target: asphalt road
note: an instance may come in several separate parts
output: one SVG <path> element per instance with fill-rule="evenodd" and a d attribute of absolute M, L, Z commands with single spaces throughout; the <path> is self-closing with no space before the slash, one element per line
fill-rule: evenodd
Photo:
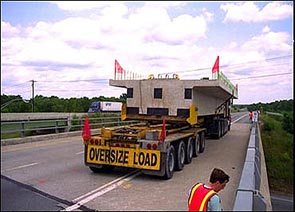
<path fill-rule="evenodd" d="M 192 185 L 198 181 L 207 181 L 211 169 L 217 166 L 225 170 L 231 176 L 229 185 L 220 193 L 224 210 L 232 210 L 235 198 L 235 192 L 238 186 L 245 157 L 247 144 L 249 137 L 249 125 L 241 120 L 233 125 L 231 131 L 220 140 L 207 140 L 205 151 L 188 165 L 180 172 L 175 172 L 173 178 L 169 180 L 163 180 L 159 178 L 145 175 L 130 169 L 116 169 L 111 173 L 94 174 L 84 165 L 82 140 L 80 136 L 7 146 L 1 147 L 1 211 L 10 211 L 27 210 L 34 211 L 39 210 L 58 211 L 62 209 L 73 210 L 149 210 L 187 210 L 187 194 Z M 288 211 L 293 208 L 293 201 L 283 199 L 277 197 L 272 198 L 273 210 Z"/>

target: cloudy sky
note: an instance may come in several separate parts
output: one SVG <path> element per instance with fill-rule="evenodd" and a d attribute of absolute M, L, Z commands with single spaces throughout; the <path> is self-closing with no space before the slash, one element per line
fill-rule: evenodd
<path fill-rule="evenodd" d="M 178 73 L 181 79 L 199 79 L 206 76 L 212 79 L 212 68 L 217 57 L 220 56 L 220 69 L 234 85 L 238 84 L 238 100 L 233 100 L 235 104 L 267 103 L 279 100 L 293 99 L 293 1 L 238 2 L 226 1 L 222 2 L 164 1 L 128 2 L 120 1 L 116 2 L 88 1 L 18 2 L 1 1 L 1 94 L 10 95 L 20 95 L 25 99 L 30 99 L 32 95 L 32 81 L 34 81 L 34 95 L 55 96 L 61 98 L 100 97 L 98 96 L 118 97 L 127 90 L 109 86 L 109 79 L 114 78 L 114 62 L 116 58 L 128 77 L 137 76 L 147 78 L 149 74 Z"/>

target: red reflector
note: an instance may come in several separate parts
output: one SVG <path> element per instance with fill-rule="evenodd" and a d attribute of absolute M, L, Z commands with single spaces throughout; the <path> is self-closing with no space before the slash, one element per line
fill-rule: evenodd
<path fill-rule="evenodd" d="M 121 146 L 117 143 L 114 145 L 117 147 Z"/>
<path fill-rule="evenodd" d="M 127 143 L 126 147 L 130 148 L 130 145 L 128 144 Z"/>
<path fill-rule="evenodd" d="M 98 145 L 98 139 L 95 139 L 95 144 Z"/>
<path fill-rule="evenodd" d="M 121 147 L 125 147 L 125 145 L 123 144 L 121 144 Z"/>
<path fill-rule="evenodd" d="M 149 149 L 151 149 L 151 144 L 149 142 L 147 145 L 148 150 Z"/>
<path fill-rule="evenodd" d="M 154 150 L 157 149 L 157 144 L 153 144 L 152 146 Z"/>

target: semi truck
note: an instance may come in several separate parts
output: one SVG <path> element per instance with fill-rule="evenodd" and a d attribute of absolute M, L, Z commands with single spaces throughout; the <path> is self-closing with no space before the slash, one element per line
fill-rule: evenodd
<path fill-rule="evenodd" d="M 116 167 L 129 167 L 141 170 L 143 174 L 160 176 L 166 179 L 172 179 L 174 171 L 180 171 L 196 157 L 205 150 L 206 138 L 210 137 L 218 139 L 230 131 L 231 121 L 230 108 L 232 104 L 232 100 L 237 98 L 237 89 L 222 73 L 215 79 L 204 78 L 197 80 L 181 80 L 177 74 L 154 77 L 152 74 L 146 79 L 123 79 L 119 80 L 113 79 L 109 79 L 109 85 L 127 89 L 127 97 L 126 102 L 122 104 L 121 113 L 121 120 L 128 120 L 139 121 L 135 124 L 126 126 L 106 127 L 101 128 L 100 133 L 92 136 L 89 127 L 86 127 L 86 120 L 83 131 L 84 157 L 84 162 L 93 172 L 97 173 L 111 170 Z"/>
<path fill-rule="evenodd" d="M 122 102 L 118 102 L 102 101 L 98 101 L 96 102 L 92 102 L 89 108 L 88 113 L 103 112 L 120 112 L 121 110 Z"/>

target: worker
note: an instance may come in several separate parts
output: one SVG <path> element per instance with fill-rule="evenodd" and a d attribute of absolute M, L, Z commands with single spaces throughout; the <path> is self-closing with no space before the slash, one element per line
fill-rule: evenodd
<path fill-rule="evenodd" d="M 252 123 L 254 123 L 258 122 L 258 112 L 256 111 L 253 112 Z"/>
<path fill-rule="evenodd" d="M 249 113 L 249 119 L 251 123 L 254 121 L 252 120 L 253 118 L 253 112 L 251 110 Z"/>
<path fill-rule="evenodd" d="M 190 193 L 188 200 L 188 210 L 191 211 L 221 211 L 222 209 L 221 205 L 221 201 L 217 193 L 222 190 L 229 181 L 229 177 L 223 170 L 216 168 L 214 168 L 211 173 L 209 181 L 207 184 L 199 183 L 196 184 L 191 188 Z"/>

